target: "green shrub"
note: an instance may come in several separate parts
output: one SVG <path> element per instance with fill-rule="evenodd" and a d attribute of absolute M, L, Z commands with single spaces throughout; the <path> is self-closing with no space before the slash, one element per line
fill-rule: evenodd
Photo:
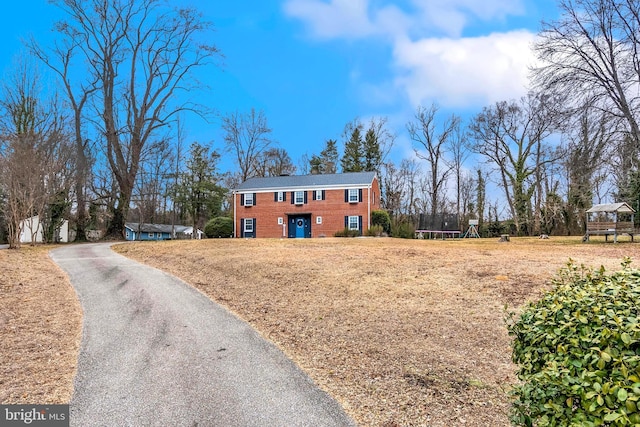
<path fill-rule="evenodd" d="M 375 210 L 371 212 L 371 221 L 372 225 L 376 225 L 381 226 L 384 232 L 389 233 L 391 232 L 391 220 L 388 212 L 384 210 Z"/>
<path fill-rule="evenodd" d="M 206 224 L 204 228 L 204 232 L 206 236 L 210 238 L 231 237 L 233 233 L 233 219 L 229 217 L 216 217 L 209 220 Z"/>
<path fill-rule="evenodd" d="M 384 235 L 384 230 L 382 226 L 380 225 L 372 225 L 367 231 L 367 236 L 376 237 L 380 237 Z"/>
<path fill-rule="evenodd" d="M 400 222 L 392 225 L 391 233 L 392 237 L 400 238 L 411 239 L 415 238 L 415 228 L 413 224 L 408 222 Z"/>
<path fill-rule="evenodd" d="M 604 268 L 594 271 L 583 266 L 577 267 L 571 260 L 553 281 L 554 287 L 539 301 L 528 305 L 520 316 L 511 313 L 508 318 L 510 335 L 514 337 L 512 359 L 518 366 L 517 376 L 522 382 L 512 390 L 515 397 L 512 410 L 512 424 L 520 426 L 610 426 L 640 425 L 640 325 L 638 317 L 640 310 L 640 271 L 629 267 L 630 259 L 624 259 L 622 271 L 606 275 Z"/>
<path fill-rule="evenodd" d="M 342 230 L 338 231 L 334 233 L 334 237 L 356 237 L 360 235 L 360 231 L 358 230 L 350 230 L 350 229 L 346 227 Z"/>

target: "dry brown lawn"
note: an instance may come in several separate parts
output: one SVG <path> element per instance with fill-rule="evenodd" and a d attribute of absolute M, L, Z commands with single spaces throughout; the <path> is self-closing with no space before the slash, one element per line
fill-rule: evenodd
<path fill-rule="evenodd" d="M 281 348 L 324 389 L 338 400 L 360 425 L 373 426 L 507 426 L 509 405 L 507 392 L 515 380 L 515 367 L 510 360 L 510 342 L 504 323 L 505 305 L 515 309 L 528 300 L 538 297 L 556 271 L 572 258 L 579 263 L 616 269 L 625 255 L 637 260 L 640 244 L 580 244 L 579 239 L 563 240 L 512 239 L 510 243 L 497 243 L 496 239 L 431 241 L 414 241 L 391 239 L 326 239 L 307 240 L 215 240 L 126 244 L 115 247 L 118 252 L 177 275 L 244 319 Z"/>
<path fill-rule="evenodd" d="M 19 250 L 0 250 L 0 404 L 68 404 L 71 396 L 81 334 L 81 324 L 82 312 L 74 291 L 65 275 L 49 258 L 48 251 L 51 247 L 24 247 Z"/>
<path fill-rule="evenodd" d="M 497 243 L 495 239 L 455 241 L 410 241 L 390 239 L 328 239 L 304 240 L 210 240 L 194 242 L 139 243 L 116 246 L 116 251 L 176 274 L 247 321 L 296 361 L 318 384 L 338 400 L 360 425 L 373 426 L 508 426 L 508 391 L 515 379 L 504 319 L 504 306 L 519 308 L 526 300 L 537 298 L 555 272 L 571 257 L 579 263 L 616 269 L 625 255 L 638 260 L 640 244 L 579 244 L 579 239 L 563 240 L 512 239 L 511 243 Z M 67 403 L 71 395 L 81 331 L 81 309 L 66 276 L 49 260 L 47 247 L 25 247 L 19 251 L 0 249 L 0 403 Z"/>

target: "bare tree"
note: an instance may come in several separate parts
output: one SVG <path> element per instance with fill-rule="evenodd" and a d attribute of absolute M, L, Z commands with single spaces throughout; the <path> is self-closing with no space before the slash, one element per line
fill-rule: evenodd
<path fill-rule="evenodd" d="M 141 164 L 132 195 L 133 206 L 139 215 L 138 221 L 154 223 L 164 222 L 165 218 L 160 222 L 160 215 L 164 214 L 162 207 L 162 202 L 163 194 L 167 194 L 167 189 L 170 185 L 168 181 L 172 174 L 172 151 L 168 140 L 164 139 L 156 142 L 147 144 L 141 155 Z"/>
<path fill-rule="evenodd" d="M 470 154 L 466 131 L 464 131 L 458 125 L 450 137 L 448 149 L 451 159 L 449 162 L 454 175 L 456 191 L 456 211 L 459 223 L 466 214 L 469 197 L 470 185 L 471 177 L 465 173 L 464 167 L 464 163 L 468 158 Z M 463 226 L 460 222 L 457 226 Z"/>
<path fill-rule="evenodd" d="M 530 94 L 517 102 L 499 102 L 491 107 L 485 107 L 482 112 L 475 117 L 470 126 L 473 151 L 483 156 L 496 168 L 500 175 L 500 184 L 504 191 L 511 215 L 518 233 L 529 234 L 533 232 L 531 225 L 531 203 L 532 197 L 537 188 L 536 171 L 545 164 L 555 159 L 539 156 L 545 140 L 555 129 L 554 111 L 549 110 L 550 104 L 543 99 Z"/>
<path fill-rule="evenodd" d="M 565 149 L 564 164 L 567 176 L 567 197 L 566 218 L 568 233 L 584 233 L 584 225 L 585 211 L 592 206 L 595 190 L 595 186 L 599 176 L 608 175 L 607 170 L 608 163 L 604 157 L 608 155 L 609 159 L 616 156 L 611 149 L 612 130 L 607 126 L 608 122 L 606 115 L 585 107 L 579 116 L 576 116 L 570 130 L 566 132 L 567 144 Z"/>
<path fill-rule="evenodd" d="M 297 168 L 293 164 L 289 155 L 285 149 L 281 148 L 269 148 L 258 156 L 256 163 L 256 175 L 262 177 L 289 175 L 294 174 Z"/>
<path fill-rule="evenodd" d="M 482 230 L 485 220 L 486 191 L 486 177 L 481 168 L 476 169 L 477 178 L 474 182 L 476 186 L 476 211 L 477 215 L 479 230 Z"/>
<path fill-rule="evenodd" d="M 29 62 L 24 60 L 19 63 L 14 76 L 5 82 L 0 106 L 4 112 L 0 128 L 2 139 L 0 154 L 0 184 L 6 197 L 5 216 L 8 229 L 8 237 L 10 248 L 20 248 L 21 222 L 39 214 L 41 226 L 46 226 L 47 220 L 51 220 L 48 207 L 55 202 L 64 204 L 68 197 L 68 190 L 71 184 L 69 173 L 73 168 L 71 152 L 66 132 L 64 117 L 59 115 L 60 108 L 53 99 L 49 101 L 42 97 L 38 74 Z M 33 243 L 37 229 L 32 222 L 32 241 Z"/>
<path fill-rule="evenodd" d="M 172 121 L 178 112 L 186 110 L 199 112 L 203 109 L 188 102 L 178 101 L 178 92 L 186 93 L 196 68 L 209 64 L 218 51 L 214 46 L 201 42 L 201 35 L 211 28 L 194 9 L 167 10 L 161 0 L 126 0 L 110 2 L 99 0 L 57 0 L 56 4 L 66 13 L 67 20 L 57 25 L 58 31 L 70 46 L 74 40 L 78 44 L 83 63 L 87 65 L 87 71 L 97 83 L 98 90 L 92 102 L 98 118 L 95 123 L 100 132 L 107 161 L 118 186 L 117 200 L 110 207 L 112 217 L 107 231 L 112 237 L 122 238 L 130 202 L 140 164 L 141 154 L 147 144 L 157 138 L 158 132 Z"/>
<path fill-rule="evenodd" d="M 404 183 L 401 175 L 395 164 L 391 162 L 387 162 L 384 166 L 384 172 L 382 180 L 386 190 L 381 201 L 382 207 L 388 211 L 391 217 L 393 217 L 401 212 L 402 200 L 404 193 Z"/>
<path fill-rule="evenodd" d="M 427 191 L 430 198 L 429 202 L 431 210 L 430 215 L 433 220 L 438 212 L 439 207 L 441 206 L 447 179 L 453 169 L 447 162 L 446 155 L 452 140 L 459 130 L 460 118 L 454 115 L 444 121 L 441 131 L 436 130 L 438 106 L 432 105 L 429 109 L 419 106 L 415 114 L 415 121 L 407 124 L 407 128 L 411 139 L 414 144 L 414 151 L 418 157 L 429 162 L 429 177 Z"/>
<path fill-rule="evenodd" d="M 304 153 L 298 160 L 296 169 L 300 175 L 306 175 L 312 173 L 316 173 L 318 172 L 313 170 L 313 158 L 318 159 L 318 156 L 312 154 L 311 160 L 308 153 Z"/>
<path fill-rule="evenodd" d="M 422 177 L 416 159 L 403 159 L 398 168 L 394 163 L 390 162 L 385 163 L 381 179 L 383 188 L 385 188 L 382 200 L 382 207 L 388 211 L 394 224 L 405 222 L 416 223 L 419 206 L 423 201 L 420 190 Z"/>
<path fill-rule="evenodd" d="M 475 181 L 473 177 L 468 171 L 461 174 L 459 190 L 459 196 L 456 205 L 460 207 L 460 226 L 463 226 L 473 213 L 475 212 L 471 210 L 475 208 L 473 198 Z"/>
<path fill-rule="evenodd" d="M 75 82 L 71 75 L 74 66 L 73 61 L 83 48 L 81 39 L 68 37 L 59 41 L 49 50 L 45 50 L 32 38 L 28 43 L 29 50 L 57 75 L 62 86 L 72 114 L 76 164 L 75 171 L 76 224 L 76 241 L 86 241 L 86 229 L 88 217 L 87 207 L 87 189 L 91 176 L 91 158 L 90 141 L 87 135 L 87 129 L 85 111 L 91 97 L 98 89 L 98 76 L 94 74 L 85 74 L 85 81 Z"/>
<path fill-rule="evenodd" d="M 274 142 L 269 138 L 272 130 L 268 125 L 266 117 L 263 111 L 256 111 L 253 107 L 249 113 L 232 112 L 223 118 L 222 128 L 226 132 L 224 137 L 227 150 L 233 154 L 240 174 L 239 178 L 242 183 L 257 174 L 256 167 L 258 163 L 259 156 L 271 146 Z"/>
<path fill-rule="evenodd" d="M 640 150 L 640 128 L 638 122 L 638 112 L 640 108 L 640 97 L 637 87 L 640 81 L 640 3 L 636 1 L 602 0 L 559 0 L 559 7 L 562 13 L 557 21 L 544 24 L 533 49 L 542 63 L 533 70 L 533 82 L 539 90 L 565 96 L 565 106 L 581 109 L 586 105 L 605 114 L 607 119 L 618 124 L 620 130 L 630 135 L 630 140 L 636 148 Z"/>
<path fill-rule="evenodd" d="M 401 201 L 401 213 L 415 223 L 417 219 L 419 211 L 419 207 L 425 198 L 421 196 L 425 194 L 420 190 L 424 185 L 424 177 L 421 173 L 418 163 L 415 159 L 403 159 L 401 162 L 399 171 L 405 187 L 405 194 Z"/>

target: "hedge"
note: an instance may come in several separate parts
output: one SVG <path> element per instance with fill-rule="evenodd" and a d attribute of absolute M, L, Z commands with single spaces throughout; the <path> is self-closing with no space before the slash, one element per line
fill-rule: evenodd
<path fill-rule="evenodd" d="M 529 304 L 519 316 L 511 312 L 507 318 L 509 333 L 514 339 L 512 359 L 518 366 L 517 376 L 521 382 L 513 389 L 512 424 L 520 426 L 640 426 L 640 413 L 638 408 L 640 397 L 640 270 L 630 268 L 630 260 L 625 258 L 622 270 L 608 275 L 603 267 L 597 270 L 576 265 L 571 260 L 553 281 L 554 288 L 545 294 L 541 300 Z"/>
<path fill-rule="evenodd" d="M 206 224 L 204 228 L 205 235 L 210 238 L 231 237 L 233 233 L 233 219 L 229 217 L 216 217 L 209 220 Z"/>

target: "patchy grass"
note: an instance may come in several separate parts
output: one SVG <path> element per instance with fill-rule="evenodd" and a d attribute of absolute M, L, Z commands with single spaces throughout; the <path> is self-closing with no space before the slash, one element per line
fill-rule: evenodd
<path fill-rule="evenodd" d="M 503 319 L 505 305 L 517 307 L 540 294 L 553 274 L 571 257 L 579 263 L 617 269 L 624 255 L 637 259 L 639 246 L 631 244 L 580 244 L 580 237 L 545 240 L 514 238 L 508 243 L 498 243 L 496 239 L 454 240 L 342 239 L 328 238 L 308 240 L 214 240 L 126 244 L 114 247 L 121 253 L 179 276 L 250 323 L 267 338 L 276 343 L 324 389 L 337 399 L 361 425 L 386 427 L 419 425 L 438 426 L 464 425 L 481 426 L 508 426 L 509 401 L 506 393 L 515 380 L 515 368 L 510 359 L 510 343 Z"/>
<path fill-rule="evenodd" d="M 0 404 L 59 404 L 68 403 L 71 396 L 81 334 L 81 309 L 74 291 L 65 275 L 49 258 L 48 251 L 51 247 L 32 247 L 24 246 L 19 250 L 0 250 L 0 348 Z"/>

